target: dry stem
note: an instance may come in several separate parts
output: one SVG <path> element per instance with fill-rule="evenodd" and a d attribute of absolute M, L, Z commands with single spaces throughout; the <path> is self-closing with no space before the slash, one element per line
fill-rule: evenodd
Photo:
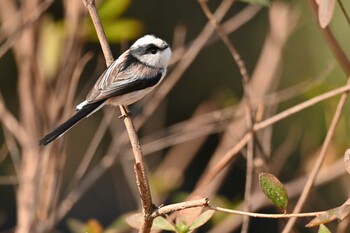
<path fill-rule="evenodd" d="M 148 218 L 152 211 L 152 202 L 146 170 L 145 165 L 143 160 L 143 156 L 139 140 L 132 120 L 129 115 L 127 108 L 123 106 L 119 106 L 121 112 L 124 117 L 124 122 L 132 147 L 134 153 L 135 161 L 135 168 L 137 183 L 139 188 L 139 192 L 141 199 L 143 209 L 144 219 L 140 232 L 150 232 L 151 227 L 153 219 Z M 106 61 L 108 67 L 113 61 L 113 57 L 105 34 L 99 17 L 97 11 L 94 0 L 85 0 L 84 2 L 89 12 L 96 30 Z"/>

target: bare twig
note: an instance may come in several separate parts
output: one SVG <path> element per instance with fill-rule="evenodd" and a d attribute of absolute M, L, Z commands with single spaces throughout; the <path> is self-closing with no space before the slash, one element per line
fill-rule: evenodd
<path fill-rule="evenodd" d="M 240 73 L 242 77 L 242 81 L 244 90 L 244 94 L 246 98 L 246 108 L 247 128 L 251 128 L 253 124 L 253 117 L 252 119 L 253 111 L 253 107 L 251 101 L 249 89 L 249 76 L 245 64 L 237 50 L 233 44 L 228 38 L 225 31 L 222 28 L 219 23 L 211 12 L 205 0 L 198 0 L 199 3 L 203 11 L 215 29 L 217 33 L 230 52 L 233 58 L 239 69 Z M 245 192 L 246 206 L 246 210 L 249 211 L 249 199 L 251 192 L 252 177 L 253 167 L 252 165 L 253 159 L 254 141 L 252 137 L 248 144 L 247 169 L 246 187 Z M 244 218 L 244 222 L 241 233 L 246 233 L 249 225 L 249 218 Z"/>
<path fill-rule="evenodd" d="M 86 151 L 81 162 L 80 163 L 78 168 L 77 168 L 73 178 L 69 185 L 67 189 L 68 190 L 70 191 L 74 189 L 81 180 L 82 176 L 83 177 L 87 170 L 94 156 L 98 146 L 100 143 L 112 119 L 112 112 L 105 112 L 102 120 L 93 137 L 93 138 Z"/>
<path fill-rule="evenodd" d="M 327 166 L 322 168 L 319 176 L 317 177 L 315 185 L 318 186 L 331 182 L 338 178 L 342 176 L 346 173 L 345 169 L 343 167 L 343 159 L 341 158 L 333 163 Z M 219 224 L 213 227 L 209 232 L 213 233 L 217 232 L 224 233 L 234 232 L 234 230 L 241 226 L 242 216 L 229 216 Z M 284 185 L 287 191 L 289 198 L 294 198 L 299 196 L 303 189 L 304 184 L 307 182 L 307 177 L 308 176 L 304 175 L 289 182 Z M 254 201 L 252 207 L 252 211 L 256 211 L 265 207 L 271 206 L 271 202 L 267 199 L 265 195 L 262 191 L 258 191 L 253 193 L 253 197 L 252 197 Z M 242 203 L 234 209 L 243 210 L 243 203 Z"/>
<path fill-rule="evenodd" d="M 182 210 L 190 208 L 202 207 L 206 207 L 209 203 L 209 199 L 207 198 L 203 198 L 201 199 L 188 201 L 176 203 L 177 204 L 172 204 L 160 207 L 156 210 L 150 215 L 151 218 L 155 218 L 159 216 L 169 214 L 173 212 Z"/>
<path fill-rule="evenodd" d="M 109 66 L 114 60 L 109 44 L 106 38 L 106 35 L 103 29 L 103 27 L 96 8 L 95 4 L 95 0 L 83 0 L 84 3 L 88 10 L 96 31 L 104 56 L 105 57 L 107 66 Z"/>
<path fill-rule="evenodd" d="M 16 185 L 18 184 L 18 180 L 16 176 L 1 176 L 0 179 L 0 185 Z"/>
<path fill-rule="evenodd" d="M 253 131 L 258 131 L 271 125 L 298 112 L 299 112 L 324 100 L 349 91 L 350 89 L 350 84 L 345 86 L 341 87 L 325 93 L 310 99 L 306 101 L 294 106 L 271 117 L 261 122 L 255 123 L 253 127 Z M 196 190 L 200 190 L 204 187 L 206 187 L 211 180 L 225 167 L 226 167 L 233 158 L 248 142 L 252 136 L 251 132 L 246 132 L 244 135 L 235 146 L 224 154 L 219 162 L 213 166 L 209 172 L 205 174 L 201 182 L 197 185 Z M 196 191 L 192 192 L 196 195 Z"/>
<path fill-rule="evenodd" d="M 5 143 L 7 146 L 8 151 L 11 157 L 14 168 L 17 176 L 20 174 L 20 163 L 21 161 L 20 150 L 17 145 L 14 136 L 10 133 L 8 131 L 4 126 L 3 129 L 5 139 Z"/>
<path fill-rule="evenodd" d="M 314 105 L 329 98 L 334 97 L 334 96 L 348 92 L 350 90 L 350 86 L 348 83 L 347 85 L 340 87 L 312 98 L 308 100 L 294 106 L 271 117 L 261 122 L 257 123 L 253 127 L 255 131 L 259 130 L 268 126 L 274 124 L 282 119 L 283 119 Z"/>
<path fill-rule="evenodd" d="M 0 121 L 6 128 L 21 144 L 27 142 L 27 135 L 25 131 L 21 125 L 18 121 L 10 112 L 5 106 L 5 104 L 1 95 L 0 96 Z"/>
<path fill-rule="evenodd" d="M 347 75 L 349 75 L 350 73 L 350 61 L 347 56 L 344 52 L 328 25 L 328 26 L 321 30 L 327 43 L 327 44 L 330 48 L 337 61 Z M 313 0 L 308 0 L 311 9 L 315 16 L 317 16 L 318 8 L 316 2 Z"/>
<path fill-rule="evenodd" d="M 215 17 L 211 12 L 205 0 L 198 0 L 198 1 L 201 6 L 203 11 L 212 25 L 214 27 L 221 39 L 229 50 L 231 54 L 239 69 L 241 75 L 246 85 L 249 81 L 249 77 L 245 64 L 237 50 L 234 46 L 229 40 L 227 36 L 225 31 L 223 30 L 218 21 Z"/>
<path fill-rule="evenodd" d="M 328 149 L 340 118 L 346 101 L 349 94 L 349 92 L 343 93 L 339 102 L 331 123 L 327 132 L 327 134 L 322 146 L 320 153 L 316 161 L 305 186 L 293 211 L 294 214 L 300 212 L 303 206 L 306 201 L 312 187 L 318 174 L 324 160 L 326 156 L 326 153 Z M 283 231 L 285 233 L 289 232 L 294 224 L 296 220 L 295 218 L 291 218 L 288 222 Z M 349 78 L 348 84 L 350 84 L 350 76 Z"/>
<path fill-rule="evenodd" d="M 30 26 L 37 21 L 40 17 L 49 7 L 54 1 L 52 0 L 47 0 L 43 2 L 42 2 L 29 17 L 30 18 L 26 21 L 15 30 L 12 34 L 8 36 L 6 41 L 5 42 L 1 44 L 0 51 L 0 58 L 12 47 L 20 36 L 21 32 L 26 28 Z M 0 32 L 2 32 L 6 30 L 2 27 L 0 30 Z M 16 20 L 18 20 L 20 16 L 18 14 L 18 19 Z"/>
<path fill-rule="evenodd" d="M 282 56 L 283 45 L 284 45 L 288 36 L 294 27 L 295 12 L 284 4 L 276 5 L 277 6 L 270 9 L 270 13 L 278 16 L 277 20 L 271 16 L 270 23 L 271 21 L 270 31 L 266 38 L 261 55 L 251 79 L 250 84 L 252 98 L 261 99 L 269 92 L 277 87 L 278 81 L 279 66 Z M 198 184 L 202 183 L 204 179 L 206 179 L 211 170 L 215 167 L 216 171 L 216 164 L 223 158 L 222 155 L 232 148 L 232 144 L 241 143 L 236 141 L 242 138 L 247 139 L 245 133 L 250 129 L 246 127 L 246 118 L 232 118 L 232 119 L 224 134 L 209 163 Z M 202 185 L 202 189 L 196 189 L 196 191 L 203 196 L 212 196 L 217 192 L 224 178 L 228 171 L 228 167 L 220 171 L 222 171 L 220 175 L 216 176 L 214 180 L 208 184 L 209 186 Z M 245 99 L 239 104 L 240 110 L 238 111 L 242 112 L 246 106 Z"/>
<path fill-rule="evenodd" d="M 234 114 L 236 118 L 243 117 L 243 111 L 238 111 L 237 105 L 223 109 L 217 110 L 198 116 L 192 117 L 191 119 L 181 122 L 141 139 L 143 146 L 144 154 L 149 154 L 162 149 L 209 134 L 222 132 L 225 129 L 228 122 Z M 258 105 L 260 102 L 264 102 L 264 106 L 272 106 L 297 96 L 308 91 L 327 77 L 334 68 L 334 65 L 329 65 L 315 78 L 297 84 L 288 88 L 270 94 L 261 99 L 252 101 L 254 105 Z"/>
<path fill-rule="evenodd" d="M 289 214 L 270 214 L 256 213 L 241 211 L 237 210 L 233 210 L 225 208 L 217 207 L 210 205 L 206 206 L 210 209 L 221 212 L 227 213 L 240 215 L 253 217 L 258 218 L 276 218 L 280 219 L 280 218 L 303 217 L 315 217 L 321 214 L 325 213 L 325 211 L 315 212 L 309 213 Z"/>
<path fill-rule="evenodd" d="M 338 0 L 339 5 L 347 21 L 349 26 L 350 26 L 350 18 L 347 12 L 346 13 L 346 9 L 342 1 L 343 0 Z"/>

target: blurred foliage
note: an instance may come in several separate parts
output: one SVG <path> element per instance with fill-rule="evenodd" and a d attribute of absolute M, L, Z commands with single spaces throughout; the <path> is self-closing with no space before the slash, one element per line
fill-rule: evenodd
<path fill-rule="evenodd" d="M 98 7 L 99 14 L 107 37 L 110 43 L 121 43 L 119 42 L 134 40 L 142 34 L 144 30 L 144 24 L 139 20 L 132 18 L 122 16 L 130 6 L 132 0 L 122 0 L 118 1 L 112 0 L 104 0 Z M 39 57 L 40 63 L 44 73 L 43 74 L 48 80 L 52 80 L 57 73 L 61 60 L 61 54 L 64 44 L 64 39 L 67 33 L 68 28 L 66 24 L 70 22 L 64 22 L 61 20 L 54 21 L 49 15 L 45 15 L 43 20 L 41 22 L 39 33 L 40 40 Z M 84 21 L 86 23 L 80 28 L 79 35 L 81 36 L 86 40 L 91 42 L 98 43 L 97 35 L 95 29 L 89 16 L 87 15 Z"/>
<path fill-rule="evenodd" d="M 39 60 L 44 73 L 44 77 L 50 80 L 54 78 L 58 71 L 61 56 L 61 52 L 64 45 L 63 40 L 65 36 L 65 27 L 62 21 L 55 22 L 50 16 L 45 16 L 41 23 L 40 27 L 39 38 L 40 36 Z"/>
<path fill-rule="evenodd" d="M 265 6 L 269 6 L 271 4 L 271 0 L 241 0 L 239 1 L 245 2 L 251 4 L 256 4 Z"/>
<path fill-rule="evenodd" d="M 325 225 L 321 224 L 319 228 L 318 233 L 331 233 L 331 232 Z"/>
<path fill-rule="evenodd" d="M 119 1 L 111 0 L 105 0 L 98 6 L 98 10 L 102 23 L 103 23 L 105 32 L 109 42 L 114 43 L 119 43 L 125 41 L 133 40 L 138 37 L 143 33 L 144 29 L 143 23 L 139 20 L 133 18 L 121 17 L 124 12 L 128 9 L 131 3 L 131 0 L 123 0 Z M 87 24 L 87 30 L 86 35 L 88 40 L 95 42 L 99 42 L 93 25 L 88 15 L 86 20 Z"/>
<path fill-rule="evenodd" d="M 176 216 L 175 223 L 172 221 L 162 216 L 160 216 L 154 219 L 152 227 L 152 230 L 162 230 L 179 233 L 188 233 L 192 232 L 203 225 L 210 220 L 213 215 L 215 211 L 211 210 L 206 210 L 202 212 L 202 208 L 192 208 L 183 210 L 177 212 Z M 138 229 L 140 228 L 142 223 L 143 217 L 141 213 L 137 213 L 129 215 L 126 219 L 126 222 L 132 227 Z"/>
<path fill-rule="evenodd" d="M 74 233 L 104 233 L 102 225 L 95 219 L 91 219 L 89 220 L 85 223 L 79 220 L 75 219 L 69 219 L 68 222 L 68 226 L 71 232 Z"/>

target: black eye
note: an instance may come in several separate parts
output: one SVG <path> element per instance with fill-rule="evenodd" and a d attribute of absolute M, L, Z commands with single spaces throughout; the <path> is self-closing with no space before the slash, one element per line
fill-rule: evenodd
<path fill-rule="evenodd" d="M 157 49 L 152 49 L 151 52 L 152 54 L 156 54 L 157 53 Z"/>

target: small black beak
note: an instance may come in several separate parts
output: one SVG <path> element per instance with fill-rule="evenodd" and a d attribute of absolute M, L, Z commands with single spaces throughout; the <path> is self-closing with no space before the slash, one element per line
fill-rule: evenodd
<path fill-rule="evenodd" d="M 163 50 L 164 50 L 170 47 L 167 43 L 166 45 L 165 45 L 160 49 Z"/>

